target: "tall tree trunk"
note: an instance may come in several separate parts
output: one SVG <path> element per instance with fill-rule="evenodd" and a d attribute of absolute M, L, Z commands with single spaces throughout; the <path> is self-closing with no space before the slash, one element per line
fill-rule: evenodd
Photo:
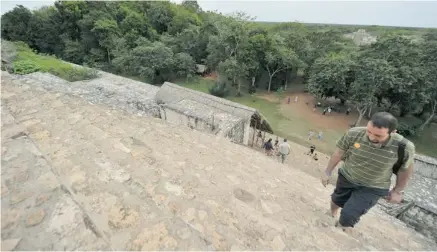
<path fill-rule="evenodd" d="M 420 132 L 421 131 L 423 131 L 425 127 L 429 124 L 435 115 L 436 114 L 437 104 L 437 100 L 433 100 L 435 101 L 431 101 L 431 105 L 432 109 L 430 117 L 419 127 Z"/>
<path fill-rule="evenodd" d="M 297 67 L 293 67 L 291 73 L 291 80 L 292 84 L 296 79 L 298 74 L 298 69 Z"/>
<path fill-rule="evenodd" d="M 288 82 L 288 75 L 286 71 L 285 80 L 284 91 L 287 90 Z"/>
<path fill-rule="evenodd" d="M 357 108 L 358 113 L 359 111 L 359 116 L 356 122 L 355 121 L 355 126 L 359 126 L 360 123 L 367 109 L 367 107 L 361 108 L 361 110 L 358 106 Z"/>
<path fill-rule="evenodd" d="M 370 105 L 369 107 L 368 114 L 368 118 L 372 117 L 371 116 L 372 107 Z"/>
<path fill-rule="evenodd" d="M 108 58 L 108 62 L 110 65 L 111 61 L 110 56 L 110 51 L 108 47 L 107 52 Z"/>
<path fill-rule="evenodd" d="M 269 75 L 269 81 L 268 88 L 268 92 L 272 91 L 271 90 L 271 84 L 273 75 Z"/>

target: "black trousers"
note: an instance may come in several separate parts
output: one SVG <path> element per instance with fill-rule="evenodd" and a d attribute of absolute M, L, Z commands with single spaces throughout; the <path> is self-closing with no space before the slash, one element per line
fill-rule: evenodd
<path fill-rule="evenodd" d="M 388 196 L 389 189 L 383 189 L 367 187 L 354 184 L 349 181 L 339 172 L 339 174 L 335 190 L 331 196 L 332 201 L 338 206 L 342 208 L 340 216 L 339 223 L 344 227 L 354 227 L 359 221 L 362 215 L 368 212 L 369 209 L 376 205 L 377 201 L 382 197 Z"/>

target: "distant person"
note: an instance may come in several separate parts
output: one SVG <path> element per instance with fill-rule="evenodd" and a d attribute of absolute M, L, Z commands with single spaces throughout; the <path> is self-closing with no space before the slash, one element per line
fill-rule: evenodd
<path fill-rule="evenodd" d="M 296 96 L 295 99 L 295 103 L 299 102 L 298 101 L 298 96 Z"/>
<path fill-rule="evenodd" d="M 334 218 L 342 207 L 340 218 L 335 225 L 348 233 L 360 220 L 361 216 L 368 212 L 377 203 L 379 199 L 384 197 L 389 203 L 401 203 L 403 192 L 413 171 L 413 163 L 415 151 L 415 147 L 413 143 L 395 132 L 398 125 L 397 119 L 391 114 L 387 112 L 378 112 L 372 116 L 366 127 L 355 127 L 348 130 L 337 142 L 337 149 L 331 157 L 325 171 L 322 176 L 322 183 L 325 187 L 329 182 L 332 172 L 339 162 L 343 161 L 338 170 L 338 177 L 335 190 L 331 196 L 331 214 Z M 395 185 L 390 191 L 391 179 L 393 172 L 397 176 Z"/>
<path fill-rule="evenodd" d="M 310 130 L 308 134 L 308 140 L 311 140 L 315 133 L 313 130 Z"/>
<path fill-rule="evenodd" d="M 272 155 L 273 147 L 272 143 L 272 139 L 271 138 L 264 144 L 264 148 L 265 150 L 267 155 L 270 156 Z"/>
<path fill-rule="evenodd" d="M 289 155 L 290 151 L 290 147 L 287 141 L 287 139 L 284 139 L 284 142 L 279 145 L 279 154 L 281 158 L 281 162 L 284 163 L 287 155 Z"/>
<path fill-rule="evenodd" d="M 313 157 L 313 159 L 317 161 L 318 159 L 317 153 L 315 153 Z"/>
<path fill-rule="evenodd" d="M 274 149 L 277 151 L 279 147 L 279 141 L 280 140 L 276 139 L 274 145 Z"/>
<path fill-rule="evenodd" d="M 261 140 L 261 145 L 263 140 L 262 137 L 262 133 L 260 129 L 257 134 L 257 143 L 256 143 L 258 146 L 258 141 Z"/>
<path fill-rule="evenodd" d="M 349 115 L 351 111 L 351 109 L 349 107 L 346 111 L 346 115 Z"/>
<path fill-rule="evenodd" d="M 316 147 L 314 144 L 310 146 L 310 149 L 308 153 L 306 154 L 312 156 L 314 154 Z"/>
<path fill-rule="evenodd" d="M 319 131 L 318 136 L 318 140 L 322 141 L 323 136 L 323 132 L 321 131 Z"/>
<path fill-rule="evenodd" d="M 332 110 L 331 106 L 330 108 L 329 106 L 327 111 L 329 115 L 331 114 Z"/>
<path fill-rule="evenodd" d="M 322 113 L 322 115 L 325 115 L 328 110 L 329 109 L 325 108 Z"/>
<path fill-rule="evenodd" d="M 290 104 L 291 100 L 291 97 L 289 95 L 287 102 L 287 104 Z"/>

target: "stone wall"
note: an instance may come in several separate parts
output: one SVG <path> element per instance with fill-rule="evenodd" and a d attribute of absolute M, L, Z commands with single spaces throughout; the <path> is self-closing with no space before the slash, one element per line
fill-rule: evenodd
<path fill-rule="evenodd" d="M 215 126 L 208 122 L 200 118 L 194 117 L 192 117 L 188 115 L 183 114 L 166 107 L 166 108 L 160 110 L 164 113 L 161 114 L 161 118 L 173 124 L 186 126 L 191 128 L 194 129 L 204 132 L 212 133 L 214 130 Z"/>
<path fill-rule="evenodd" d="M 437 240 L 437 215 L 434 213 L 418 206 L 413 206 L 400 217 L 401 220 L 405 222 L 419 232 L 423 234 L 432 239 Z"/>

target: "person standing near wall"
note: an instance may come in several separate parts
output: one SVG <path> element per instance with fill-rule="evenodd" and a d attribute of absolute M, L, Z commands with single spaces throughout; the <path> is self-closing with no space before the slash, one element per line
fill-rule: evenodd
<path fill-rule="evenodd" d="M 283 144 L 282 142 L 279 146 L 279 154 L 281 158 L 281 162 L 284 163 L 286 158 L 289 154 L 291 149 L 290 148 L 289 143 L 288 145 L 287 139 L 284 139 Z"/>
<path fill-rule="evenodd" d="M 272 140 L 271 138 L 264 144 L 264 148 L 266 152 L 267 156 L 271 156 L 273 151 L 273 147 Z"/>
<path fill-rule="evenodd" d="M 389 113 L 385 112 L 374 113 L 366 127 L 355 127 L 348 130 L 337 142 L 337 149 L 332 156 L 322 177 L 322 183 L 325 187 L 329 182 L 333 170 L 340 161 L 344 161 L 339 169 L 336 187 L 331 196 L 331 213 L 332 217 L 336 216 L 340 208 L 342 208 L 339 219 L 335 225 L 347 232 L 359 222 L 361 216 L 374 206 L 380 198 L 385 197 L 388 202 L 395 203 L 400 203 L 402 199 L 402 193 L 412 173 L 415 148 L 413 143 L 396 133 L 397 119 Z M 392 172 L 397 174 L 396 185 L 390 190 Z"/>

